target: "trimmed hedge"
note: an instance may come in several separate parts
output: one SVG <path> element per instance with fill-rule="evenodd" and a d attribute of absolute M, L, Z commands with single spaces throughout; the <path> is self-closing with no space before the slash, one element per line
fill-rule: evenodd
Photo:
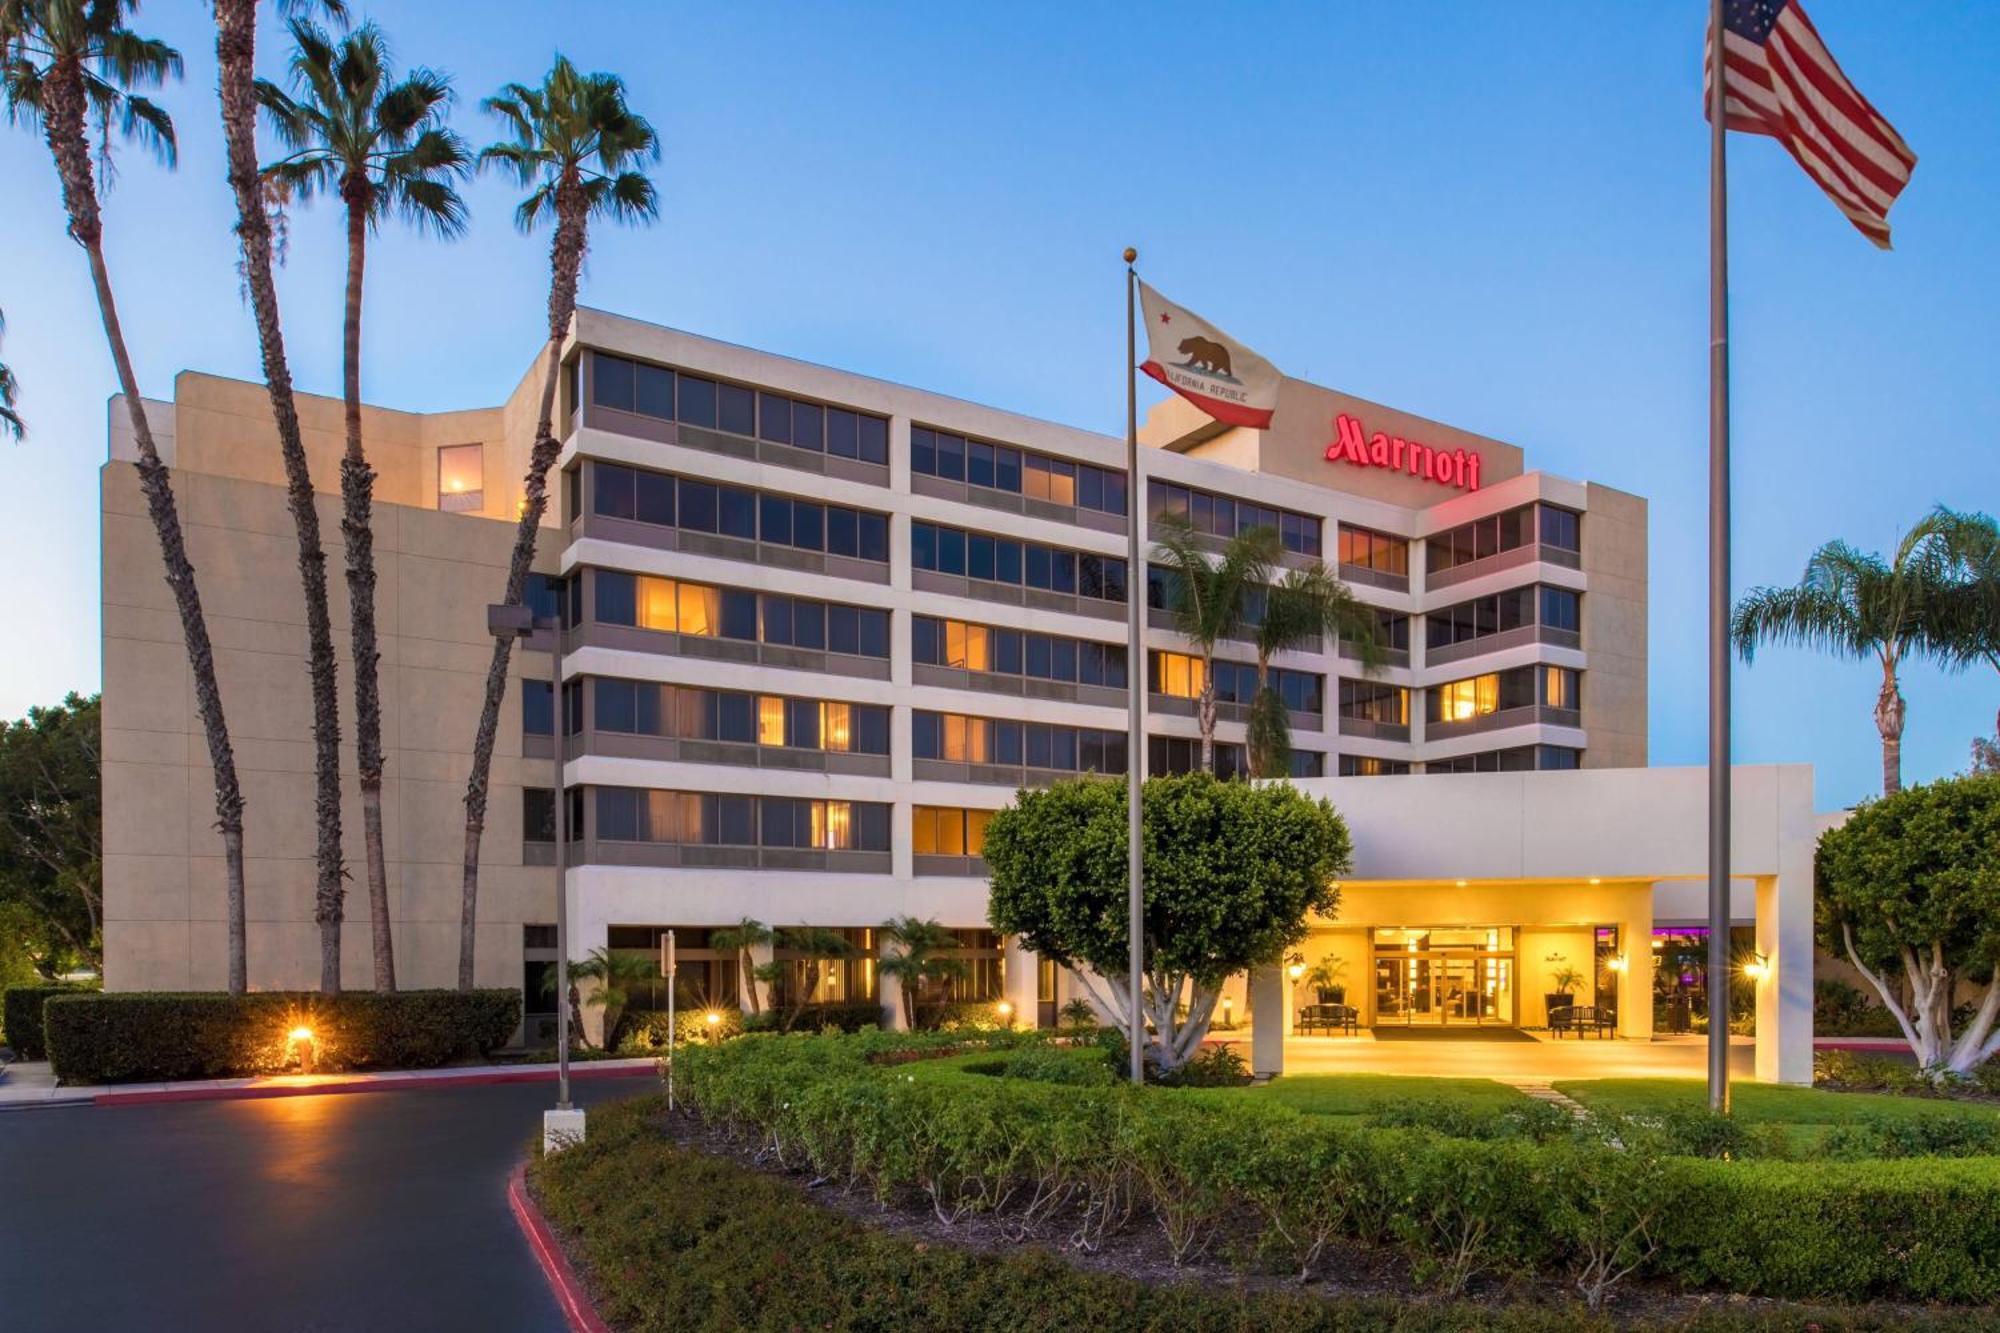
<path fill-rule="evenodd" d="M 623 1333 L 677 1333 L 689 1329 L 954 1329 L 972 1333 L 1068 1333 L 1077 1328 L 1214 1333 L 1280 1328 L 1308 1333 L 1459 1333 L 1473 1328 L 1518 1333 L 1611 1333 L 1617 1329 L 1675 1329 L 1695 1333 L 1918 1329 L 1933 1333 L 1967 1333 L 1992 1326 L 1987 1312 L 1839 1309 L 1775 1306 L 1707 1310 L 1665 1324 L 1594 1317 L 1577 1306 L 1328 1298 L 1301 1291 L 1186 1283 L 1147 1284 L 1119 1274 L 1080 1269 L 1035 1246 L 984 1252 L 915 1240 L 818 1207 L 795 1184 L 672 1143 L 650 1123 L 665 1110 L 656 1094 L 593 1109 L 588 1142 L 530 1164 L 531 1188 L 590 1282 L 600 1315 Z"/>
<path fill-rule="evenodd" d="M 845 1033 L 855 1033 L 882 1024 L 883 1008 L 878 1000 L 866 1000 L 834 1003 L 815 1003 L 804 1006 L 792 1024 L 791 1031 L 797 1033 L 817 1033 L 829 1026 Z M 779 1031 L 782 1027 L 790 1010 L 768 1008 L 755 1015 L 744 1015 L 745 1029 L 752 1031 Z"/>
<path fill-rule="evenodd" d="M 319 1070 L 434 1067 L 462 1057 L 483 1055 L 511 1041 L 521 1021 L 521 992 L 509 989 L 339 993 L 257 992 L 238 997 L 220 993 L 116 992 L 52 997 L 45 1010 L 49 1051 L 56 1077 L 64 1084 L 243 1076 L 277 1072 L 288 1064 L 288 1033 L 301 1024 L 314 1030 Z"/>
<path fill-rule="evenodd" d="M 1177 1261 L 1203 1254 L 1225 1236 L 1296 1272 L 1309 1273 L 1330 1240 L 1393 1243 L 1448 1296 L 1481 1274 L 1532 1271 L 1567 1276 L 1598 1299 L 1626 1272 L 1750 1294 L 1849 1301 L 1884 1299 L 1981 1303 L 2000 1299 L 2000 1158 L 1748 1161 L 1703 1156 L 1682 1125 L 1605 1115 L 1569 1130 L 1535 1117 L 1485 1138 L 1446 1133 L 1414 1116 L 1353 1125 L 1305 1115 L 1260 1094 L 1178 1093 L 1113 1084 L 1061 1086 L 1032 1077 L 979 1078 L 941 1067 L 938 1077 L 913 1077 L 895 1064 L 897 1053 L 947 1049 L 894 1034 L 756 1039 L 687 1050 L 680 1085 L 704 1117 L 750 1134 L 821 1175 L 887 1195 L 924 1198 L 942 1219 L 1005 1207 L 1026 1229 L 1050 1222 L 1087 1245 L 1127 1226 L 1154 1223 Z M 982 1033 L 976 1044 L 1001 1051 L 1033 1043 L 1034 1037 Z"/>
<path fill-rule="evenodd" d="M 44 1003 L 52 996 L 85 993 L 96 990 L 93 986 L 71 983 L 17 986 L 7 989 L 0 1001 L 0 1033 L 4 1033 L 6 1042 L 21 1060 L 38 1061 L 48 1059 L 43 1010 Z"/>

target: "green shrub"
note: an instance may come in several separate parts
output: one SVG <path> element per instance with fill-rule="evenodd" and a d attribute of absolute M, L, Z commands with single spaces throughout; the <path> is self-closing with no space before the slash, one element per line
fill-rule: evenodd
<path fill-rule="evenodd" d="M 1247 1086 L 1252 1080 L 1252 1074 L 1242 1057 L 1231 1045 L 1207 1043 L 1177 1069 L 1161 1072 L 1147 1069 L 1154 1081 L 1166 1087 L 1205 1088 Z"/>
<path fill-rule="evenodd" d="M 1304 1114 L 1267 1093 L 1165 1092 L 1115 1081 L 1065 1085 L 1030 1077 L 967 1077 L 967 1067 L 1004 1075 L 1018 1058 L 1026 1071 L 1087 1056 L 1084 1044 L 1058 1056 L 1041 1037 L 1019 1033 L 761 1037 L 688 1050 L 682 1073 L 689 1102 L 707 1118 L 757 1138 L 776 1156 L 884 1197 L 917 1194 L 943 1219 L 1001 1209 L 1030 1222 L 1056 1222 L 1067 1243 L 1089 1250 L 1131 1227 L 1157 1224 L 1172 1256 L 1184 1262 L 1241 1229 L 1246 1249 L 1288 1269 L 1309 1272 L 1332 1238 L 1395 1242 L 1443 1292 L 1458 1293 L 1482 1273 L 1570 1273 L 1587 1297 L 1600 1300 L 1627 1273 L 1778 1297 L 1988 1302 L 2000 1296 L 2000 1158 L 1930 1158 L 1868 1162 L 1763 1160 L 1787 1154 L 1773 1127 L 1745 1133 L 1688 1117 L 1600 1118 L 1594 1134 L 1526 1109 L 1425 1125 L 1420 1114 L 1395 1110 L 1359 1126 Z M 1898 1142 L 1971 1150 L 1978 1132 L 1937 1129 Z M 912 1061 L 982 1050 L 981 1058 L 919 1073 Z"/>
<path fill-rule="evenodd" d="M 1828 1157 L 1864 1160 L 1916 1157 L 1976 1157 L 2000 1155 L 2000 1119 L 1937 1115 L 1873 1120 L 1835 1127 L 1821 1144 L 1821 1152 Z"/>
<path fill-rule="evenodd" d="M 1577 1131 L 1577 1121 L 1569 1111 L 1552 1103 L 1524 1099 L 1520 1105 L 1503 1106 L 1498 1109 L 1456 1102 L 1409 1099 L 1377 1104 L 1367 1115 L 1368 1125 L 1381 1128 L 1423 1128 L 1453 1138 L 1486 1139 L 1523 1138 L 1539 1142 L 1572 1136 Z"/>
<path fill-rule="evenodd" d="M 1814 1056 L 1814 1084 L 1854 1091 L 1877 1091 L 1927 1095 L 1935 1090 L 1911 1061 L 1886 1055 L 1877 1055 L 1838 1050 L 1817 1051 Z"/>
<path fill-rule="evenodd" d="M 678 1043 L 683 1046 L 695 1043 L 707 1043 L 739 1036 L 745 1031 L 745 1016 L 739 1009 L 720 1007 L 712 1009 L 677 1010 L 674 1021 Z M 636 1056 L 660 1053 L 666 1049 L 668 1025 L 666 1010 L 649 1010 L 630 1013 L 625 1017 L 617 1054 Z M 707 1019 L 712 1012 L 719 1020 L 711 1025 Z"/>
<path fill-rule="evenodd" d="M 44 1003 L 52 996 L 84 993 L 97 989 L 93 986 L 70 983 L 9 987 L 0 998 L 0 1033 L 19 1059 L 33 1061 L 49 1058 L 44 1026 Z"/>
<path fill-rule="evenodd" d="M 314 993 L 256 992 L 250 994 L 119 992 L 53 997 L 45 1008 L 49 1051 L 57 1079 L 66 1084 L 240 1076 L 274 1072 L 288 1065 L 288 1034 L 299 1025 L 313 1029 L 319 1069 L 431 1068 L 458 1058 L 485 1054 L 511 1040 L 521 1021 L 520 992 L 491 989 L 474 991 L 346 992 L 332 997 Z"/>
<path fill-rule="evenodd" d="M 816 1033 L 828 1028 L 850 1033 L 858 1032 L 865 1028 L 879 1026 L 883 1016 L 882 1007 L 878 1000 L 807 1004 L 791 1022 L 790 1031 L 801 1033 Z M 785 1032 L 789 1011 L 766 1010 L 757 1014 L 746 1016 L 744 1020 L 746 1031 Z"/>
<path fill-rule="evenodd" d="M 1092 1045 L 1069 1047 L 1038 1041 L 1024 1044 L 999 1064 L 998 1072 L 1005 1077 L 1076 1086 L 1106 1086 L 1116 1081 L 1118 1074 L 1102 1050 Z"/>

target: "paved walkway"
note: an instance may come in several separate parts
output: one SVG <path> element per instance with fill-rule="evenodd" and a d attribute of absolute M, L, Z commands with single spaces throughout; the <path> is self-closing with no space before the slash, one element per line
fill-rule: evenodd
<path fill-rule="evenodd" d="M 424 1070 L 316 1075 L 297 1075 L 105 1085 L 58 1086 L 47 1063 L 14 1063 L 0 1080 L 0 1111 L 67 1105 L 115 1105 L 184 1100 L 255 1099 L 284 1096 L 402 1090 L 472 1084 L 515 1083 L 553 1083 L 558 1072 L 554 1063 L 468 1066 Z M 658 1067 L 653 1057 L 576 1062 L 570 1067 L 573 1083 L 640 1076 Z"/>
<path fill-rule="evenodd" d="M 1414 1041 L 1376 1041 L 1370 1032 L 1354 1036 L 1303 1036 L 1286 1039 L 1285 1068 L 1287 1074 L 1368 1073 L 1487 1078 L 1515 1084 L 1546 1084 L 1567 1080 L 1646 1077 L 1704 1077 L 1706 1069 L 1706 1038 L 1701 1036 L 1661 1036 L 1645 1042 L 1620 1039 L 1551 1039 L 1540 1033 L 1533 1042 L 1455 1041 L 1445 1037 Z M 1732 1037 L 1730 1053 L 1732 1076 L 1748 1079 L 1754 1076 L 1754 1039 Z"/>

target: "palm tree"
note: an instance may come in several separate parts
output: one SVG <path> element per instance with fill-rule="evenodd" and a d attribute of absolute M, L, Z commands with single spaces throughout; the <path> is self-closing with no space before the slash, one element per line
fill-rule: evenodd
<path fill-rule="evenodd" d="M 1288 711 L 1280 694 L 1269 684 L 1270 660 L 1276 653 L 1314 648 L 1327 638 L 1354 643 L 1366 675 L 1374 675 L 1386 659 L 1374 610 L 1354 596 L 1347 586 L 1320 562 L 1306 568 L 1288 570 L 1284 578 L 1269 588 L 1262 616 L 1254 628 L 1258 685 L 1248 732 L 1251 774 L 1264 778 L 1284 776 L 1289 771 L 1290 727 Z"/>
<path fill-rule="evenodd" d="M 9 120 L 41 128 L 57 169 L 70 234 L 86 252 L 102 321 L 134 438 L 137 476 L 161 545 L 166 580 L 176 602 L 214 779 L 216 823 L 223 845 L 226 883 L 229 991 L 239 995 L 247 989 L 242 795 L 215 670 L 213 651 L 167 468 L 159 456 L 117 311 L 102 245 L 103 224 L 89 130 L 92 120 L 102 129 L 98 154 L 109 154 L 113 126 L 120 137 L 150 149 L 169 167 L 176 161 L 174 129 L 166 110 L 130 90 L 180 77 L 183 65 L 178 51 L 125 26 L 137 0 L 0 0 L 0 58 Z"/>
<path fill-rule="evenodd" d="M 316 850 L 315 919 L 320 933 L 321 991 L 336 994 L 341 986 L 341 939 L 346 877 L 342 855 L 337 676 L 328 601 L 326 565 L 317 510 L 285 346 L 274 277 L 272 232 L 256 145 L 255 29 L 257 0 L 214 0 L 221 112 L 226 146 L 227 177 L 236 205 L 241 267 L 259 337 L 264 375 L 287 480 L 288 503 L 298 538 L 298 563 L 306 613 L 314 746 Z"/>
<path fill-rule="evenodd" d="M 638 223 L 657 217 L 657 196 L 651 180 L 633 167 L 659 158 L 659 141 L 650 123 L 629 108 L 621 78 L 605 73 L 582 74 L 560 54 L 539 88 L 510 83 L 482 105 L 504 122 L 513 137 L 482 150 L 479 163 L 505 170 L 531 192 L 516 209 L 516 224 L 524 233 L 552 221 L 546 360 L 535 433 L 503 602 L 520 604 L 547 501 L 546 478 L 560 450 L 552 429 L 562 343 L 574 315 L 578 283 L 593 218 Z M 458 985 L 465 990 L 473 985 L 479 854 L 487 803 L 490 765 L 513 640 L 495 638 L 467 784 Z"/>
<path fill-rule="evenodd" d="M 263 169 L 265 178 L 283 197 L 335 193 L 345 207 L 348 251 L 343 336 L 345 451 L 341 467 L 346 575 L 350 596 L 358 785 L 362 802 L 366 867 L 376 989 L 395 990 L 382 817 L 383 757 L 372 537 L 372 471 L 363 446 L 360 380 L 361 313 L 368 234 L 391 212 L 445 240 L 463 234 L 466 210 L 452 183 L 470 162 L 463 141 L 442 124 L 452 96 L 448 78 L 420 67 L 397 82 L 392 76 L 386 41 L 376 25 L 366 24 L 336 41 L 307 19 L 290 22 L 295 48 L 289 67 L 296 99 L 268 81 L 257 81 L 256 96 L 287 155 Z"/>
<path fill-rule="evenodd" d="M 1950 656 L 1939 640 L 1941 609 L 1948 583 L 1941 551 L 1942 532 L 1934 517 L 1926 517 L 1904 536 L 1890 562 L 1838 540 L 1826 543 L 1813 553 L 1797 587 L 1754 587 L 1734 607 L 1731 636 L 1746 664 L 1764 644 L 1788 644 L 1814 648 L 1843 657 L 1876 659 L 1882 674 L 1873 716 L 1881 739 L 1883 791 L 1888 795 L 1900 790 L 1900 751 L 1907 707 L 1898 682 L 1902 662 L 1915 655 Z"/>
<path fill-rule="evenodd" d="M 856 947 L 842 931 L 824 927 L 797 926 L 781 928 L 776 935 L 777 946 L 795 955 L 795 964 L 774 961 L 768 972 L 773 984 L 773 1009 L 777 1008 L 781 990 L 789 991 L 780 1030 L 790 1032 L 811 1002 L 827 965 L 848 960 L 856 955 Z"/>
<path fill-rule="evenodd" d="M 1202 769 L 1214 769 L 1215 688 L 1213 667 L 1216 646 L 1223 640 L 1248 638 L 1265 600 L 1265 585 L 1283 550 L 1278 532 L 1264 525 L 1246 529 L 1224 543 L 1218 555 L 1210 557 L 1204 535 L 1183 515 L 1169 511 L 1155 516 L 1153 523 L 1157 538 L 1153 558 L 1168 570 L 1170 607 L 1179 633 L 1193 646 L 1203 666 L 1196 711 L 1202 740 Z M 1143 671 L 1146 664 L 1138 663 L 1133 669 Z"/>
<path fill-rule="evenodd" d="M 634 991 L 659 980 L 659 964 L 648 955 L 593 948 L 585 959 L 571 964 L 569 970 L 574 1000 L 576 983 L 581 980 L 600 983 L 582 1002 L 585 1006 L 601 1008 L 604 1012 L 603 1050 L 615 1050 L 623 1019 Z M 544 994 L 552 994 L 555 984 L 555 968 L 547 969 L 544 981 Z"/>
<path fill-rule="evenodd" d="M 1985 513 L 1956 511 L 1939 505 L 1928 518 L 1937 528 L 1949 583 L 1932 635 L 1934 645 L 1953 665 L 1968 666 L 1981 661 L 2000 673 L 2000 524 Z M 1996 718 L 1996 737 L 2000 737 L 2000 718 Z"/>
<path fill-rule="evenodd" d="M 877 967 L 878 975 L 896 980 L 899 986 L 905 1018 L 911 1028 L 918 1027 L 918 999 L 924 987 L 964 977 L 966 967 L 963 960 L 947 954 L 961 946 L 956 933 L 935 920 L 904 916 L 888 920 L 881 929 L 898 951 L 884 955 Z"/>
<path fill-rule="evenodd" d="M 721 928 L 711 932 L 710 945 L 716 950 L 737 952 L 742 991 L 747 997 L 749 1014 L 762 1013 L 757 985 L 759 968 L 754 961 L 754 950 L 771 943 L 774 933 L 761 922 L 746 916 L 734 927 Z"/>
<path fill-rule="evenodd" d="M 16 408 L 18 396 L 18 382 L 12 370 L 4 363 L 0 363 L 0 434 L 9 434 L 17 443 L 25 437 L 25 425 Z M 4 333 L 4 313 L 0 313 L 0 333 Z"/>

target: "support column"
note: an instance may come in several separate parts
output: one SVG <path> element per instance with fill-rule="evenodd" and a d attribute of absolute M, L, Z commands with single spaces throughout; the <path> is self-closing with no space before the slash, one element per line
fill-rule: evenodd
<path fill-rule="evenodd" d="M 1756 948 L 1765 966 L 1765 975 L 1757 981 L 1755 1076 L 1761 1082 L 1810 1085 L 1813 1077 L 1813 931 L 1811 843 L 1781 857 L 1780 875 L 1756 880 L 1755 918 Z"/>
<path fill-rule="evenodd" d="M 601 986 L 600 982 L 577 978 L 573 969 L 596 949 L 608 948 L 608 922 L 601 917 L 588 914 L 578 886 L 578 875 L 573 867 L 564 877 L 564 891 L 570 896 L 567 906 L 571 980 L 579 1001 L 578 1017 L 583 1034 L 595 1047 L 603 1044 L 605 1014 L 603 1008 L 588 1002 Z"/>
<path fill-rule="evenodd" d="M 1283 1073 L 1285 1025 L 1283 1019 L 1287 981 L 1281 964 L 1250 969 L 1248 976 L 1248 992 L 1253 1015 L 1251 1063 L 1252 1073 L 1261 1076 L 1275 1076 Z"/>
<path fill-rule="evenodd" d="M 878 932 L 876 955 L 878 962 L 878 998 L 882 1012 L 882 1025 L 888 1031 L 909 1031 L 915 1026 L 915 1016 L 905 1011 L 900 978 L 883 975 L 879 970 L 879 962 L 891 953 L 891 944 L 885 932 Z"/>
<path fill-rule="evenodd" d="M 1004 964 L 1003 997 L 1012 1007 L 1011 1022 L 1015 1028 L 1031 1029 L 1037 1026 L 1038 1004 L 1038 955 L 1022 947 L 1017 937 L 1007 937 L 1004 946 Z"/>
<path fill-rule="evenodd" d="M 1649 883 L 1628 891 L 1625 909 L 1621 914 L 1619 939 L 1626 965 L 1618 984 L 1618 1030 L 1621 1037 L 1632 1040 L 1650 1041 L 1654 1032 L 1654 965 L 1651 944 L 1654 921 L 1653 906 L 1653 886 Z"/>

